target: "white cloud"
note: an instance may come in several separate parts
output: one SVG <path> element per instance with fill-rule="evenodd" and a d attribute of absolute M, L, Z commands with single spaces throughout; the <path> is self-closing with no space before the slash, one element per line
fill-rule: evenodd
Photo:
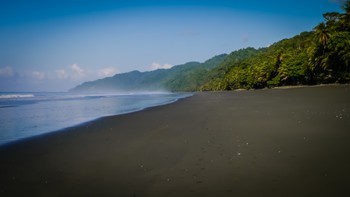
<path fill-rule="evenodd" d="M 72 71 L 76 74 L 81 75 L 79 76 L 84 76 L 85 74 L 85 70 L 80 67 L 76 64 L 72 64 L 70 67 Z"/>
<path fill-rule="evenodd" d="M 159 63 L 155 62 L 151 64 L 151 70 L 164 69 L 168 69 L 172 67 L 172 65 L 171 64 L 167 64 L 167 63 L 162 65 Z"/>
<path fill-rule="evenodd" d="M 115 68 L 111 67 L 106 67 L 108 68 L 104 68 L 98 71 L 98 76 L 101 77 L 109 77 L 114 75 L 120 72 Z"/>
<path fill-rule="evenodd" d="M 87 76 L 87 72 L 76 64 L 72 64 L 70 67 L 70 68 L 73 72 L 71 73 L 70 78 L 74 80 L 78 80 Z"/>
<path fill-rule="evenodd" d="M 60 70 L 56 70 L 55 73 L 57 78 L 60 79 L 67 79 L 69 76 L 66 70 L 62 69 L 58 69 Z"/>
<path fill-rule="evenodd" d="M 87 76 L 87 71 L 82 68 L 76 64 L 73 64 L 69 66 L 69 69 L 59 69 L 54 71 L 54 78 L 61 79 L 67 79 L 78 80 L 83 78 Z"/>
<path fill-rule="evenodd" d="M 14 67 L 8 66 L 4 67 L 0 67 L 0 89 L 6 90 L 10 90 L 15 82 L 18 86 L 17 88 L 24 88 L 29 87 L 38 90 L 46 90 L 46 88 L 52 86 L 52 87 L 56 86 L 62 88 L 71 88 L 82 82 L 86 81 L 95 80 L 99 78 L 105 77 L 112 76 L 119 72 L 117 68 L 112 67 L 108 67 L 97 69 L 92 70 L 86 69 L 77 64 L 72 64 L 65 67 L 57 68 L 50 70 L 42 70 L 36 69 L 16 71 Z"/>
<path fill-rule="evenodd" d="M 31 73 L 31 77 L 32 77 L 36 79 L 42 80 L 45 79 L 45 73 L 44 72 L 34 71 L 32 72 Z"/>
<path fill-rule="evenodd" d="M 13 77 L 15 75 L 15 71 L 11 68 L 13 67 L 8 66 L 7 67 L 1 68 L 0 69 L 0 77 Z"/>
<path fill-rule="evenodd" d="M 92 77 L 92 73 L 89 71 L 84 69 L 76 64 L 71 64 L 73 65 L 68 66 L 68 68 L 64 68 L 58 69 L 48 74 L 46 77 L 50 79 L 68 80 L 73 81 L 79 81 L 88 80 L 90 76 L 91 77 Z M 97 74 L 95 74 L 95 76 L 96 78 Z"/>

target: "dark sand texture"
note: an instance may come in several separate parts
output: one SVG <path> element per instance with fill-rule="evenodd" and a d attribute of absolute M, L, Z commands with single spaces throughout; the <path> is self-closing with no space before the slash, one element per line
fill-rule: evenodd
<path fill-rule="evenodd" d="M 18 143 L 0 147 L 0 196 L 189 196 L 308 196 L 350 196 L 350 86 L 333 86 L 229 92 L 198 93 L 191 97 L 166 106 L 157 107 L 130 114 L 104 118 L 73 128 L 23 141 Z"/>

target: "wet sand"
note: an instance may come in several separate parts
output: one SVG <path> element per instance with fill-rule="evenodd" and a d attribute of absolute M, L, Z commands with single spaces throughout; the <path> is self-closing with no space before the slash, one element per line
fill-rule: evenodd
<path fill-rule="evenodd" d="M 350 85 L 342 86 L 304 87 L 289 89 L 277 89 L 233 92 L 219 92 L 197 93 L 193 96 L 165 106 L 156 107 L 129 114 L 104 118 L 76 127 L 0 147 L 0 196 L 280 196 L 350 196 Z"/>

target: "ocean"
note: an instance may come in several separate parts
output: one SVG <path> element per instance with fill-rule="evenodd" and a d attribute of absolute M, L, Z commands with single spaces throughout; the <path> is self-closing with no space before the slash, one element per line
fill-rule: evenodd
<path fill-rule="evenodd" d="M 24 92 L 18 93 L 12 93 L 0 92 L 0 145 L 26 138 L 78 125 L 105 116 L 116 115 L 134 112 L 150 107 L 162 105 L 174 102 L 181 98 L 192 96 L 188 93 L 171 93 L 155 92 L 119 94 L 79 94 L 66 92 L 60 93 L 47 93 L 49 92 L 37 93 Z"/>

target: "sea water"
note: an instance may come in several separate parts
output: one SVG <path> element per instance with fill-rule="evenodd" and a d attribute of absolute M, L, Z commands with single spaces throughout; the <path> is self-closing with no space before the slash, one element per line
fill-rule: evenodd
<path fill-rule="evenodd" d="M 177 100 L 192 95 L 185 93 L 165 93 L 159 92 L 148 93 L 108 94 L 85 94 L 63 93 L 0 93 L 0 145 L 14 141 L 46 133 L 77 125 L 89 121 L 106 116 L 128 113 L 138 111 L 150 107 L 171 103 Z"/>

